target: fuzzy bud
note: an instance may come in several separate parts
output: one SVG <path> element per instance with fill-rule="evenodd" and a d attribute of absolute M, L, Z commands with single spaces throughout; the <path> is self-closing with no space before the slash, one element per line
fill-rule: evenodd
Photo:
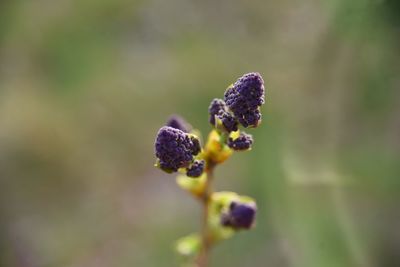
<path fill-rule="evenodd" d="M 192 127 L 185 119 L 178 115 L 173 115 L 171 116 L 170 116 L 166 124 L 166 126 L 169 126 L 173 128 L 178 129 L 186 133 L 190 132 L 192 129 Z"/>
<path fill-rule="evenodd" d="M 242 132 L 236 139 L 234 139 L 230 137 L 228 140 L 228 146 L 234 150 L 246 150 L 250 149 L 252 144 L 253 144 L 253 139 L 251 135 L 247 134 Z"/>
<path fill-rule="evenodd" d="M 155 145 L 155 154 L 159 161 L 159 167 L 165 171 L 170 172 L 176 172 L 179 168 L 188 167 L 193 161 L 193 157 L 199 153 L 201 149 L 198 139 L 193 136 L 186 133 L 178 129 L 173 128 L 168 126 L 163 126 L 159 131 L 156 138 Z"/>
<path fill-rule="evenodd" d="M 203 173 L 205 165 L 205 161 L 203 160 L 195 160 L 193 164 L 188 168 L 187 169 L 187 173 L 186 173 L 188 177 L 192 177 L 195 178 L 199 177 Z"/>
<path fill-rule="evenodd" d="M 226 110 L 226 106 L 225 102 L 221 99 L 216 99 L 213 99 L 208 109 L 210 116 L 209 121 L 214 127 L 216 123 L 215 119 L 215 116 L 219 114 L 220 111 L 224 111 Z"/>
<path fill-rule="evenodd" d="M 249 73 L 244 75 L 236 81 L 234 85 L 230 87 L 226 90 L 224 99 L 226 104 L 229 108 L 234 114 L 239 123 L 246 127 L 257 127 L 261 120 L 260 106 L 265 103 L 265 96 L 264 81 L 259 73 Z"/>
<path fill-rule="evenodd" d="M 257 208 L 255 203 L 245 203 L 231 202 L 228 213 L 222 214 L 221 219 L 221 224 L 225 226 L 234 228 L 235 229 L 247 229 L 251 228 L 254 224 L 256 215 Z"/>
<path fill-rule="evenodd" d="M 236 119 L 229 111 L 225 103 L 222 99 L 213 99 L 209 107 L 209 112 L 210 116 L 209 121 L 213 126 L 218 127 L 218 119 L 222 125 L 221 125 L 225 131 L 230 132 L 239 130 L 238 129 L 238 123 Z"/>

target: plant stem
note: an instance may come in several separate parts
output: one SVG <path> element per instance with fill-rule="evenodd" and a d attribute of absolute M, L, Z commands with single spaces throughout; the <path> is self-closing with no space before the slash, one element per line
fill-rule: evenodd
<path fill-rule="evenodd" d="M 206 267 L 208 263 L 209 253 L 212 245 L 211 241 L 212 241 L 210 236 L 208 224 L 209 217 L 209 213 L 210 197 L 212 193 L 212 186 L 211 188 L 214 173 L 215 163 L 209 161 L 206 171 L 207 175 L 207 179 L 205 185 L 205 187 L 202 199 L 203 209 L 203 218 L 201 235 L 202 243 L 202 247 L 200 252 L 196 261 L 198 267 Z"/>

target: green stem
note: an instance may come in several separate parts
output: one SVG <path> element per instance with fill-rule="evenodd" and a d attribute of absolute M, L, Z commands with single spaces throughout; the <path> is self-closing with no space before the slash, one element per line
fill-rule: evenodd
<path fill-rule="evenodd" d="M 215 163 L 209 162 L 206 170 L 207 178 L 203 195 L 202 199 L 203 207 L 203 218 L 201 235 L 202 243 L 202 247 L 200 252 L 196 261 L 198 267 L 206 267 L 208 263 L 209 253 L 212 246 L 212 242 L 209 229 L 208 223 L 209 219 L 209 215 L 210 197 L 212 193 L 212 189 L 211 185 L 213 178 Z"/>

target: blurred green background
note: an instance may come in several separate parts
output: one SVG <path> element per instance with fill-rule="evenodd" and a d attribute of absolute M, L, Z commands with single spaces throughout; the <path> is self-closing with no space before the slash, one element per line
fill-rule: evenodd
<path fill-rule="evenodd" d="M 258 225 L 253 231 L 242 233 L 213 250 L 211 266 L 256 267 L 274 266 L 279 267 L 400 267 L 400 67 L 400 2 L 393 0 L 264 1 L 116 0 L 1 0 L 0 8 L 0 266 L 28 267 L 178 266 L 172 246 L 174 240 L 200 228 L 200 206 L 174 184 L 174 177 L 154 168 L 153 144 L 156 132 L 170 114 L 180 113 L 206 135 L 209 130 L 207 110 L 211 98 L 222 97 L 226 87 L 244 73 L 258 70 L 266 80 L 267 102 L 263 107 L 263 122 L 259 128 L 247 131 L 256 138 L 252 152 L 236 154 L 217 171 L 217 188 L 256 197 L 259 206 Z"/>

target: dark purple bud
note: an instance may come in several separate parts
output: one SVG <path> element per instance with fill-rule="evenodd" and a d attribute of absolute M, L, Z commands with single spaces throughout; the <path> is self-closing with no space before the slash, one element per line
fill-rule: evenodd
<path fill-rule="evenodd" d="M 229 112 L 225 111 L 221 111 L 217 116 L 221 121 L 224 128 L 228 133 L 233 131 L 237 131 L 238 129 L 238 122 L 234 116 Z"/>
<path fill-rule="evenodd" d="M 225 93 L 225 99 L 226 104 L 229 108 L 234 114 L 237 120 L 245 127 L 257 127 L 261 119 L 261 115 L 259 111 L 260 106 L 265 103 L 265 96 L 264 81 L 259 73 L 248 73 L 243 76 L 236 81 L 234 85 L 228 88 Z"/>
<path fill-rule="evenodd" d="M 193 155 L 195 156 L 199 154 L 201 151 L 201 147 L 199 139 L 193 135 L 191 135 L 190 137 L 190 141 L 191 140 L 193 145 L 192 146 L 191 150 Z"/>
<path fill-rule="evenodd" d="M 244 127 L 249 127 L 249 126 L 253 127 L 257 127 L 258 125 L 261 121 L 261 114 L 259 110 L 257 109 L 255 110 L 250 110 L 246 112 L 241 116 L 243 117 L 239 117 L 238 120 Z"/>
<path fill-rule="evenodd" d="M 190 132 L 192 130 L 192 126 L 181 117 L 182 116 L 177 115 L 174 115 L 170 116 L 166 124 L 166 126 L 169 126 L 173 128 L 178 129 L 186 133 Z"/>
<path fill-rule="evenodd" d="M 238 123 L 236 119 L 229 111 L 223 100 L 219 99 L 214 99 L 211 103 L 209 107 L 209 111 L 210 117 L 209 121 L 213 126 L 217 126 L 216 124 L 216 120 L 214 119 L 218 118 L 222 123 L 223 128 L 229 133 L 230 132 L 239 130 L 238 129 Z"/>
<path fill-rule="evenodd" d="M 244 97 L 248 100 L 259 99 L 263 102 L 264 100 L 264 82 L 260 74 L 255 72 L 251 73 L 249 73 L 244 75 L 238 79 L 234 85 L 235 89 Z"/>
<path fill-rule="evenodd" d="M 221 214 L 221 223 L 222 225 L 231 227 L 235 229 L 247 229 L 251 228 L 254 224 L 256 215 L 257 208 L 254 203 L 243 203 L 231 202 L 228 214 Z"/>
<path fill-rule="evenodd" d="M 228 141 L 228 146 L 233 149 L 236 150 L 246 150 L 250 149 L 252 144 L 253 144 L 253 140 L 252 136 L 243 132 L 241 132 L 239 137 L 235 139 L 229 138 Z"/>
<path fill-rule="evenodd" d="M 208 109 L 210 116 L 209 121 L 214 127 L 215 125 L 215 116 L 219 114 L 221 110 L 222 111 L 226 111 L 227 109 L 225 102 L 221 99 L 213 99 Z"/>
<path fill-rule="evenodd" d="M 202 172 L 203 173 L 205 165 L 205 161 L 203 160 L 195 160 L 193 164 L 188 168 L 187 169 L 187 176 L 195 178 L 201 176 Z"/>
<path fill-rule="evenodd" d="M 178 129 L 173 128 L 168 126 L 163 126 L 159 131 L 156 138 L 155 145 L 155 154 L 159 161 L 160 168 L 168 172 L 176 172 L 179 168 L 188 167 L 193 161 L 193 156 L 198 154 L 201 150 L 199 142 L 193 135 L 190 135 Z"/>

